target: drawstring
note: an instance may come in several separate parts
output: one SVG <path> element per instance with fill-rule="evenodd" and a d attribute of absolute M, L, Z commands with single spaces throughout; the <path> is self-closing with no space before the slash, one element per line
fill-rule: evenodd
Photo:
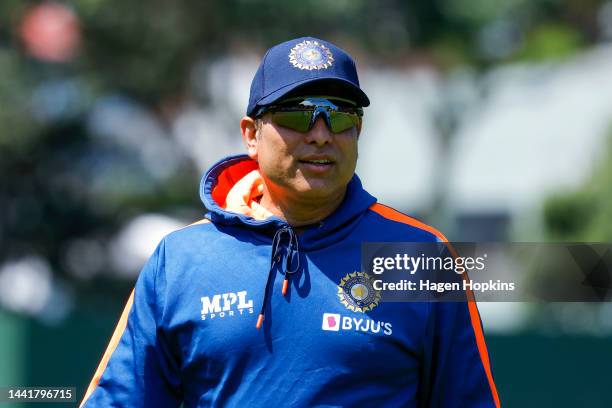
<path fill-rule="evenodd" d="M 274 270 L 277 264 L 282 261 L 283 251 L 284 235 L 288 235 L 288 241 L 285 250 L 285 261 L 284 268 L 281 268 L 281 273 L 284 273 L 285 277 L 283 282 L 282 295 L 285 296 L 289 286 L 289 279 L 290 275 L 298 271 L 300 267 L 299 252 L 299 246 L 296 234 L 290 226 L 285 226 L 276 231 L 273 239 L 271 257 L 270 267 L 264 293 L 264 297 L 260 313 L 255 328 L 260 329 L 262 325 L 268 300 L 268 295 L 275 277 Z M 296 256 L 296 266 L 292 270 L 292 260 Z"/>

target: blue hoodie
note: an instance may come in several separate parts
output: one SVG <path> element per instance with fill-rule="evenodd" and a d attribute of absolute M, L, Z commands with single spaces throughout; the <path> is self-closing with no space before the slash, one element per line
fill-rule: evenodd
<path fill-rule="evenodd" d="M 362 241 L 434 242 L 445 238 L 436 230 L 381 204 L 364 190 L 356 174 L 350 181 L 344 201 L 328 218 L 297 233 L 282 220 L 274 216 L 259 220 L 225 209 L 225 199 L 232 186 L 257 165 L 246 156 L 234 156 L 218 162 L 203 176 L 200 195 L 208 212 L 207 219 L 165 236 L 142 271 L 83 401 L 83 407 L 177 407 L 182 401 L 185 407 L 356 406 L 401 407 L 500 407 L 475 302 L 433 303 L 383 303 L 366 290 L 360 268 L 360 250 Z"/>

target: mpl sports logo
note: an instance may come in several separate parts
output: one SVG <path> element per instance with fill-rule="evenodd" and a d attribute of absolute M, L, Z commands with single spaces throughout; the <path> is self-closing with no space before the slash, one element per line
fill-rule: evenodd
<path fill-rule="evenodd" d="M 342 330 L 353 331 L 361 331 L 361 332 L 377 334 L 381 332 L 385 335 L 392 335 L 392 325 L 388 322 L 375 321 L 370 319 L 362 318 L 358 318 L 331 313 L 323 313 L 322 330 L 327 331 L 338 331 Z"/>
<path fill-rule="evenodd" d="M 241 291 L 239 292 L 232 292 L 221 294 L 216 294 L 211 297 L 205 296 L 201 298 L 202 307 L 201 312 L 201 320 L 204 320 L 216 318 L 222 318 L 229 316 L 248 314 L 253 314 L 253 300 L 247 300 L 247 291 Z"/>

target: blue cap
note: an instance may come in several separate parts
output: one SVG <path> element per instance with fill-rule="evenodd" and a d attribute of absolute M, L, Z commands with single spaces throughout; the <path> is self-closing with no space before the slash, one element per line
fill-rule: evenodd
<path fill-rule="evenodd" d="M 353 100 L 360 106 L 369 106 L 370 102 L 367 96 L 360 87 L 355 63 L 351 56 L 343 50 L 328 42 L 310 37 L 303 37 L 279 44 L 269 49 L 264 56 L 251 84 L 250 95 L 247 110 L 247 116 L 252 116 L 257 108 L 274 103 L 286 96 L 300 96 L 300 91 L 306 92 L 310 96 L 316 94 L 343 97 Z"/>

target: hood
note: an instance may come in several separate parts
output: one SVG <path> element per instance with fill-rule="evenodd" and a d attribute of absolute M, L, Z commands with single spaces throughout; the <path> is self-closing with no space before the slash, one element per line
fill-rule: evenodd
<path fill-rule="evenodd" d="M 253 216 L 247 215 L 248 211 L 235 211 L 229 210 L 227 201 L 231 191 L 242 180 L 250 179 L 253 171 L 258 169 L 258 164 L 246 155 L 229 156 L 215 164 L 203 176 L 200 187 L 200 196 L 203 203 L 208 212 L 206 217 L 216 224 L 231 226 L 241 226 L 254 231 L 270 240 L 273 234 L 280 229 L 289 225 L 283 220 L 270 214 L 261 215 L 265 211 L 260 211 Z M 356 222 L 377 199 L 364 190 L 358 176 L 354 175 L 347 187 L 347 193 L 342 203 L 335 211 L 322 221 L 307 227 L 302 227 L 303 231 L 299 236 L 300 246 L 304 249 L 314 249 L 326 246 L 345 237 L 350 231 Z M 246 198 L 244 204 L 248 205 L 250 199 Z"/>

